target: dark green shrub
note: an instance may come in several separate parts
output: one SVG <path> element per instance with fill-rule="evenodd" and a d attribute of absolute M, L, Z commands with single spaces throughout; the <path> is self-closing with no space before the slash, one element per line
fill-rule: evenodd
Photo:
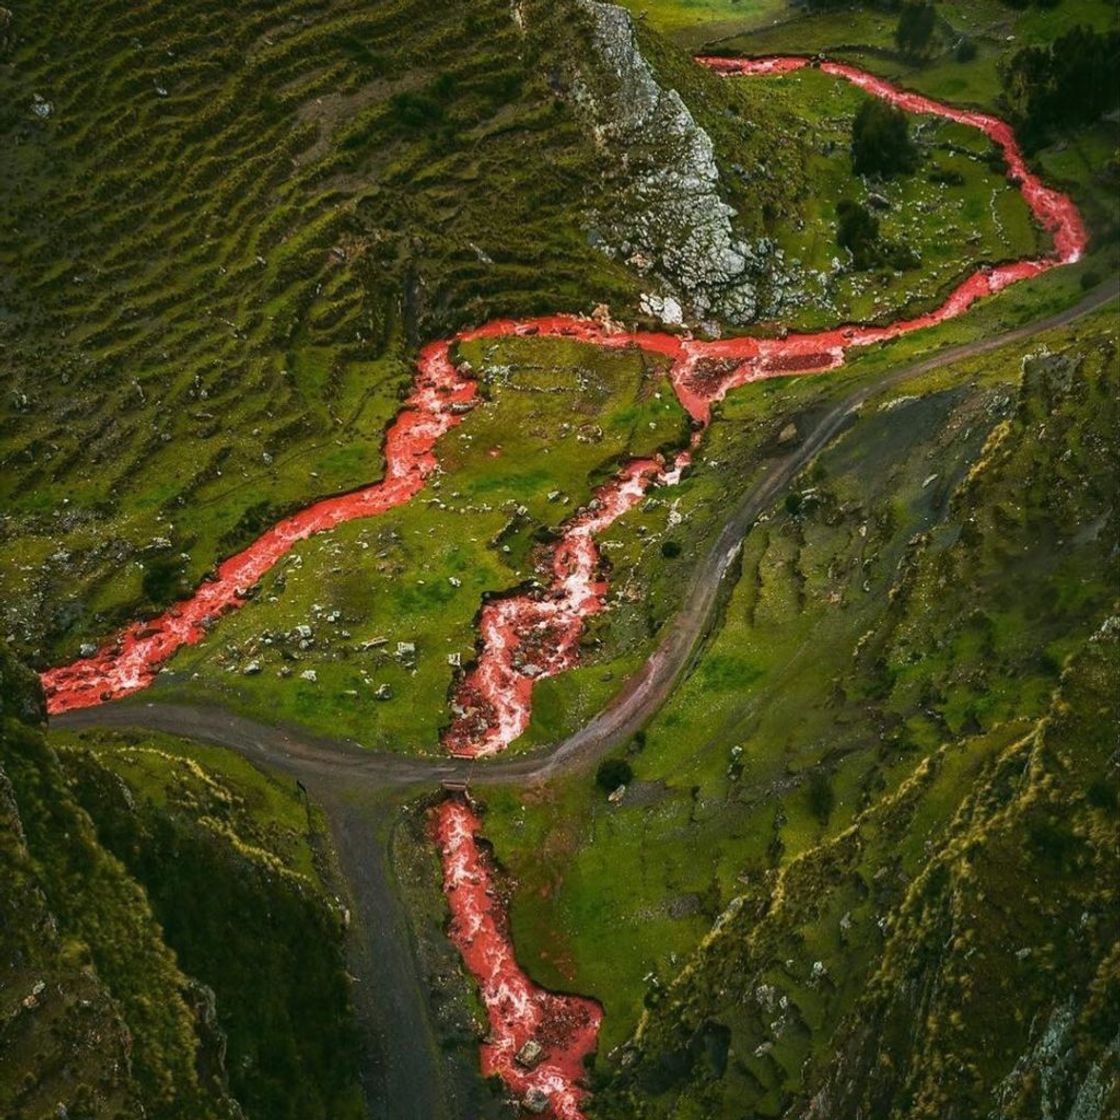
<path fill-rule="evenodd" d="M 936 15 L 932 4 L 917 0 L 913 0 L 902 7 L 895 33 L 895 42 L 903 53 L 913 56 L 920 56 L 928 50 L 936 23 Z"/>
<path fill-rule="evenodd" d="M 810 810 L 822 825 L 827 824 L 835 805 L 835 795 L 829 773 L 822 769 L 812 771 L 807 784 L 807 794 Z"/>
<path fill-rule="evenodd" d="M 633 771 L 631 765 L 625 759 L 617 758 L 608 758 L 599 763 L 596 773 L 596 784 L 606 792 L 612 792 L 620 786 L 629 784 L 633 777 Z"/>
<path fill-rule="evenodd" d="M 838 203 L 837 212 L 839 222 L 837 239 L 840 246 L 849 250 L 852 254 L 854 266 L 858 270 L 862 271 L 872 267 L 879 262 L 878 236 L 879 232 L 879 222 L 866 207 L 852 200 L 844 199 Z"/>
<path fill-rule="evenodd" d="M 853 168 L 857 174 L 889 177 L 914 170 L 918 162 L 918 152 L 910 136 L 906 115 L 887 102 L 876 99 L 865 101 L 853 122 L 851 148 Z"/>
<path fill-rule="evenodd" d="M 938 168 L 930 172 L 927 177 L 930 182 L 960 187 L 964 185 L 965 181 L 963 174 L 955 169 L 942 169 Z"/>
<path fill-rule="evenodd" d="M 954 49 L 954 57 L 957 62 L 962 63 L 966 63 L 976 58 L 978 51 L 976 44 L 971 38 L 964 36 L 959 39 Z"/>

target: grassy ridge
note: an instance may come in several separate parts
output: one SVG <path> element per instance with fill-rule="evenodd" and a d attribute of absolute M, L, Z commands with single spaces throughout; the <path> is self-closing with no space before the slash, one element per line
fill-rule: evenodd
<path fill-rule="evenodd" d="M 585 775 L 548 792 L 489 796 L 488 834 L 520 886 L 512 912 L 520 954 L 542 983 L 593 993 L 605 1002 L 604 1051 L 625 1040 L 645 1007 L 658 1027 L 640 1046 L 643 1094 L 661 1086 L 649 1110 L 699 1108 L 697 1115 L 722 1115 L 732 1100 L 777 1115 L 797 1090 L 805 1057 L 830 1053 L 828 1039 L 878 954 L 871 920 L 860 925 L 850 898 L 837 912 L 805 910 L 820 888 L 791 892 L 798 933 L 780 947 L 761 941 L 767 967 L 797 978 L 786 1029 L 768 1045 L 758 1018 L 731 1009 L 751 993 L 715 997 L 728 973 L 706 971 L 687 1007 L 697 1017 L 685 1031 L 665 990 L 730 900 L 745 894 L 742 930 L 784 896 L 772 876 L 825 843 L 932 766 L 937 789 L 917 795 L 915 837 L 938 836 L 984 766 L 1045 713 L 1059 667 L 1090 635 L 1111 602 L 1107 494 L 1099 481 L 1116 455 L 1108 403 L 1116 385 L 1115 333 L 1104 313 L 1092 325 L 1040 340 L 1059 356 L 1034 358 L 1020 375 L 1021 350 L 942 370 L 865 408 L 861 421 L 804 477 L 795 495 L 755 528 L 745 541 L 742 578 L 728 605 L 722 628 L 677 694 L 630 750 L 638 781 L 618 808 L 605 805 Z M 689 1057 L 689 1040 L 709 1016 L 731 1030 L 734 1058 L 721 1080 Z M 843 962 L 825 959 L 834 926 L 849 908 L 853 924 Z M 860 862 L 869 878 L 890 860 L 877 849 Z M 737 395 L 735 410 L 746 415 L 765 386 Z M 825 988 L 807 982 L 819 958 L 833 978 Z M 904 857 L 923 867 L 927 854 L 917 839 Z M 876 912 L 902 897 L 886 892 Z M 677 1073 L 657 1081 L 665 1063 Z"/>
<path fill-rule="evenodd" d="M 213 989 L 213 1018 L 225 1037 L 230 1090 L 249 1117 L 301 1120 L 357 1120 L 366 1114 L 357 1077 L 359 1040 L 352 1016 L 343 956 L 344 910 L 324 880 L 323 825 L 291 782 L 269 777 L 226 751 L 189 745 L 168 736 L 88 733 L 51 736 L 79 801 L 95 821 L 100 841 L 143 887 L 181 968 Z"/>
<path fill-rule="evenodd" d="M 324 857 L 311 846 L 309 811 L 296 790 L 215 749 L 190 747 L 169 738 L 87 734 L 44 736 L 38 681 L 0 649 L 0 806 L 6 826 L 0 852 L 0 1071 L 0 1111 L 12 1120 L 33 1120 L 65 1110 L 72 1120 L 99 1120 L 144 1114 L 157 1120 L 356 1119 L 366 1114 L 357 1078 L 358 1044 L 342 955 L 343 913 L 320 876 Z"/>
<path fill-rule="evenodd" d="M 73 1118 L 103 1118 L 144 1114 L 168 1120 L 234 1120 L 243 1114 L 226 1089 L 221 1036 L 206 1011 L 208 993 L 183 973 L 165 942 L 143 890 L 99 843 L 95 828 L 68 788 L 68 775 L 44 738 L 38 682 L 0 649 L 2 711 L 0 787 L 5 825 L 2 852 L 3 904 L 0 1042 L 0 1110 L 13 1120 L 32 1120 L 64 1107 Z"/>

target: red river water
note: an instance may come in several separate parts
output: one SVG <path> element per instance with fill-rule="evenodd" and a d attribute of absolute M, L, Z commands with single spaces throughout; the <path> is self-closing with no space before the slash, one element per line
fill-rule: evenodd
<path fill-rule="evenodd" d="M 778 56 L 765 59 L 702 58 L 697 61 L 724 75 L 778 75 L 813 66 L 913 113 L 934 115 L 977 128 L 1002 150 L 1010 178 L 1053 243 L 1050 255 L 980 268 L 955 287 L 934 311 L 883 326 L 848 325 L 825 331 L 767 339 L 740 337 L 708 342 L 666 332 L 621 330 L 608 323 L 571 315 L 495 321 L 426 346 L 419 355 L 414 387 L 386 434 L 384 479 L 353 492 L 321 500 L 275 525 L 240 553 L 225 560 L 192 596 L 151 619 L 129 626 L 91 656 L 41 674 L 50 713 L 100 704 L 145 688 L 180 646 L 197 643 L 222 614 L 241 606 L 251 589 L 297 542 L 347 521 L 377 515 L 413 499 L 436 467 L 435 446 L 469 412 L 477 387 L 452 361 L 451 348 L 460 341 L 515 335 L 563 336 L 613 348 L 635 346 L 669 357 L 673 387 L 683 407 L 702 429 L 714 403 L 736 386 L 766 378 L 827 371 L 842 364 L 847 349 L 879 343 L 956 317 L 979 299 L 1050 268 L 1079 260 L 1088 239 L 1080 215 L 1069 197 L 1044 185 L 1027 164 L 1009 126 L 996 117 L 935 102 L 846 64 Z M 585 618 L 604 609 L 606 591 L 595 536 L 639 502 L 651 487 L 675 484 L 690 460 L 685 450 L 672 461 L 631 460 L 564 525 L 549 557 L 550 582 L 541 589 L 492 600 L 482 609 L 480 655 L 458 684 L 443 744 L 454 755 L 477 757 L 497 753 L 516 739 L 529 723 L 533 682 L 574 666 Z M 461 800 L 446 800 L 433 810 L 432 829 L 442 855 L 445 891 L 452 915 L 450 934 L 480 989 L 491 1027 L 481 1053 L 484 1074 L 497 1073 L 522 1099 L 536 1099 L 557 1120 L 581 1120 L 584 1058 L 595 1049 L 601 1010 L 595 1001 L 547 992 L 531 982 L 517 963 L 503 905 L 495 889 L 493 861 L 476 840 L 482 824 L 473 810 Z M 521 1050 L 530 1039 L 542 1047 L 539 1057 Z"/>

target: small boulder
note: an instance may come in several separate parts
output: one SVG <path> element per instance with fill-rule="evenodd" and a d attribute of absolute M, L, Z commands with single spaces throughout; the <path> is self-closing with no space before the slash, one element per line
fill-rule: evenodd
<path fill-rule="evenodd" d="M 526 1069 L 533 1069 L 540 1062 L 543 1055 L 543 1047 L 535 1039 L 531 1038 L 524 1043 L 515 1056 L 516 1063 Z"/>
<path fill-rule="evenodd" d="M 549 1108 L 550 1101 L 549 1094 L 538 1088 L 534 1087 L 529 1089 L 521 1104 L 527 1112 L 538 1115 L 544 1114 Z"/>

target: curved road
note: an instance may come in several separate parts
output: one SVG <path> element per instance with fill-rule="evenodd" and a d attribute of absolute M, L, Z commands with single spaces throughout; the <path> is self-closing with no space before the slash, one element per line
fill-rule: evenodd
<path fill-rule="evenodd" d="M 875 394 L 948 363 L 976 357 L 1077 320 L 1118 297 L 1120 284 L 1112 279 L 1064 311 L 1003 333 L 945 349 L 855 388 L 832 406 L 792 452 L 771 463 L 764 479 L 741 498 L 710 551 L 696 567 L 682 608 L 664 631 L 657 648 L 609 704 L 580 730 L 554 745 L 507 760 L 477 763 L 467 759 L 404 757 L 242 717 L 217 706 L 130 700 L 72 711 L 51 719 L 52 726 L 61 728 L 112 727 L 158 730 L 222 746 L 304 781 L 325 810 L 356 913 L 351 966 L 359 980 L 355 990 L 359 1014 L 378 1044 L 365 1073 L 372 1115 L 388 1115 L 397 1120 L 429 1120 L 479 1114 L 477 1098 L 468 1105 L 463 1095 L 475 1096 L 460 1076 L 448 1076 L 432 1024 L 415 956 L 408 915 L 392 883 L 388 848 L 392 826 L 389 810 L 399 798 L 385 795 L 406 788 L 428 788 L 444 780 L 470 781 L 472 785 L 543 782 L 564 771 L 589 765 L 639 730 L 667 699 L 711 626 L 726 577 L 753 522 L 774 503 L 799 472 L 844 429 L 853 413 Z"/>

